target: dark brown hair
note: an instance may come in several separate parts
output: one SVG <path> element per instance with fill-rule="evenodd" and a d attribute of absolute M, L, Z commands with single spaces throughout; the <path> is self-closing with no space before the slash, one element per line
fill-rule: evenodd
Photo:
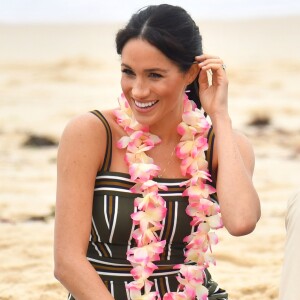
<path fill-rule="evenodd" d="M 202 45 L 202 38 L 200 34 L 199 29 L 192 18 L 182 7 L 165 4 L 148 6 L 134 13 L 126 26 L 117 33 L 116 38 L 116 43 L 117 53 L 121 55 L 124 45 L 131 39 L 136 38 L 140 38 L 148 42 L 159 50 L 177 65 L 182 72 L 186 72 L 192 65 L 196 56 L 203 54 Z M 198 76 L 186 89 L 190 91 L 188 94 L 190 99 L 195 101 L 198 107 L 201 108 L 199 93 Z"/>

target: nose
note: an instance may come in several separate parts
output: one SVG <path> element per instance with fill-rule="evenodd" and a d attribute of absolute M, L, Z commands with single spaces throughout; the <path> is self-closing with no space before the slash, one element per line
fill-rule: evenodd
<path fill-rule="evenodd" d="M 150 93 L 150 91 L 149 87 L 146 82 L 142 79 L 136 79 L 133 84 L 132 89 L 132 94 L 133 98 L 138 99 L 142 99 L 147 98 Z"/>

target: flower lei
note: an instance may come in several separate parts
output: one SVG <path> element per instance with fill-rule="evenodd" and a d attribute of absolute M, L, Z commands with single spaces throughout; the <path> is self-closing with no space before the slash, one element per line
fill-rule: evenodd
<path fill-rule="evenodd" d="M 205 280 L 204 271 L 211 263 L 215 264 L 215 259 L 206 251 L 213 245 L 217 244 L 218 238 L 214 232 L 208 232 L 212 229 L 217 229 L 223 226 L 220 214 L 219 205 L 209 200 L 209 195 L 217 191 L 205 182 L 211 180 L 208 171 L 208 164 L 205 158 L 205 151 L 209 148 L 205 137 L 210 127 L 202 111 L 197 108 L 194 102 L 185 95 L 184 100 L 184 109 L 181 122 L 176 129 L 181 136 L 180 141 L 176 148 L 176 155 L 181 161 L 181 171 L 183 176 L 190 175 L 190 178 L 179 185 L 187 187 L 182 195 L 188 197 L 188 205 L 185 212 L 193 219 L 189 224 L 197 229 L 183 239 L 186 244 L 184 263 L 193 263 L 192 265 L 182 264 L 173 267 L 180 270 L 177 279 L 179 283 L 177 292 L 166 293 L 162 300 L 181 300 L 208 299 L 208 290 L 203 284 Z M 132 300 L 152 300 L 161 299 L 157 292 L 150 292 L 153 282 L 147 280 L 158 267 L 153 262 L 160 260 L 160 256 L 166 244 L 166 240 L 160 240 L 157 231 L 162 229 L 162 220 L 166 217 L 167 210 L 164 205 L 165 201 L 158 193 L 159 190 L 167 190 L 167 187 L 152 180 L 158 173 L 160 169 L 146 153 L 156 145 L 160 143 L 159 137 L 150 133 L 148 127 L 140 124 L 135 120 L 130 107 L 123 93 L 119 100 L 120 109 L 115 111 L 118 124 L 123 128 L 127 135 L 122 137 L 117 144 L 117 148 L 127 148 L 125 159 L 129 167 L 129 173 L 135 184 L 130 191 L 134 193 L 138 193 L 143 196 L 135 198 L 134 205 L 136 212 L 132 213 L 131 217 L 136 228 L 132 235 L 137 245 L 127 251 L 127 258 L 133 266 L 131 273 L 134 280 L 127 285 Z"/>

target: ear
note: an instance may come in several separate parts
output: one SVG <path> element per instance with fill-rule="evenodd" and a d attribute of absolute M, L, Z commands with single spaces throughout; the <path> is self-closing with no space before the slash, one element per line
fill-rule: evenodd
<path fill-rule="evenodd" d="M 186 75 L 187 85 L 191 84 L 196 78 L 199 73 L 200 70 L 198 64 L 192 64 L 192 65 L 188 71 L 187 71 Z"/>

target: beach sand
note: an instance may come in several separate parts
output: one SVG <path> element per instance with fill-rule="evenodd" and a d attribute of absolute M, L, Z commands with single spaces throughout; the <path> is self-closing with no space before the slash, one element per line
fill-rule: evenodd
<path fill-rule="evenodd" d="M 0 300 L 66 299 L 66 290 L 53 278 L 53 234 L 56 180 L 56 161 L 57 143 L 65 125 L 75 115 L 94 109 L 102 109 L 116 106 L 120 88 L 119 59 L 114 50 L 114 35 L 121 24 L 65 25 L 0 25 L 0 228 Z M 214 22 L 212 21 L 198 22 L 203 35 L 205 52 L 221 56 L 226 63 L 229 80 L 230 111 L 234 127 L 248 136 L 253 145 L 256 156 L 256 165 L 254 181 L 261 200 L 262 216 L 253 234 L 242 237 L 231 237 L 224 229 L 219 230 L 220 242 L 214 249 L 217 265 L 210 268 L 214 278 L 230 293 L 230 299 L 257 300 L 277 299 L 285 236 L 284 219 L 287 199 L 299 188 L 300 150 L 300 51 L 298 33 L 300 22 L 298 17 Z M 46 138 L 55 145 L 39 146 L 34 144 L 34 136 Z"/>

